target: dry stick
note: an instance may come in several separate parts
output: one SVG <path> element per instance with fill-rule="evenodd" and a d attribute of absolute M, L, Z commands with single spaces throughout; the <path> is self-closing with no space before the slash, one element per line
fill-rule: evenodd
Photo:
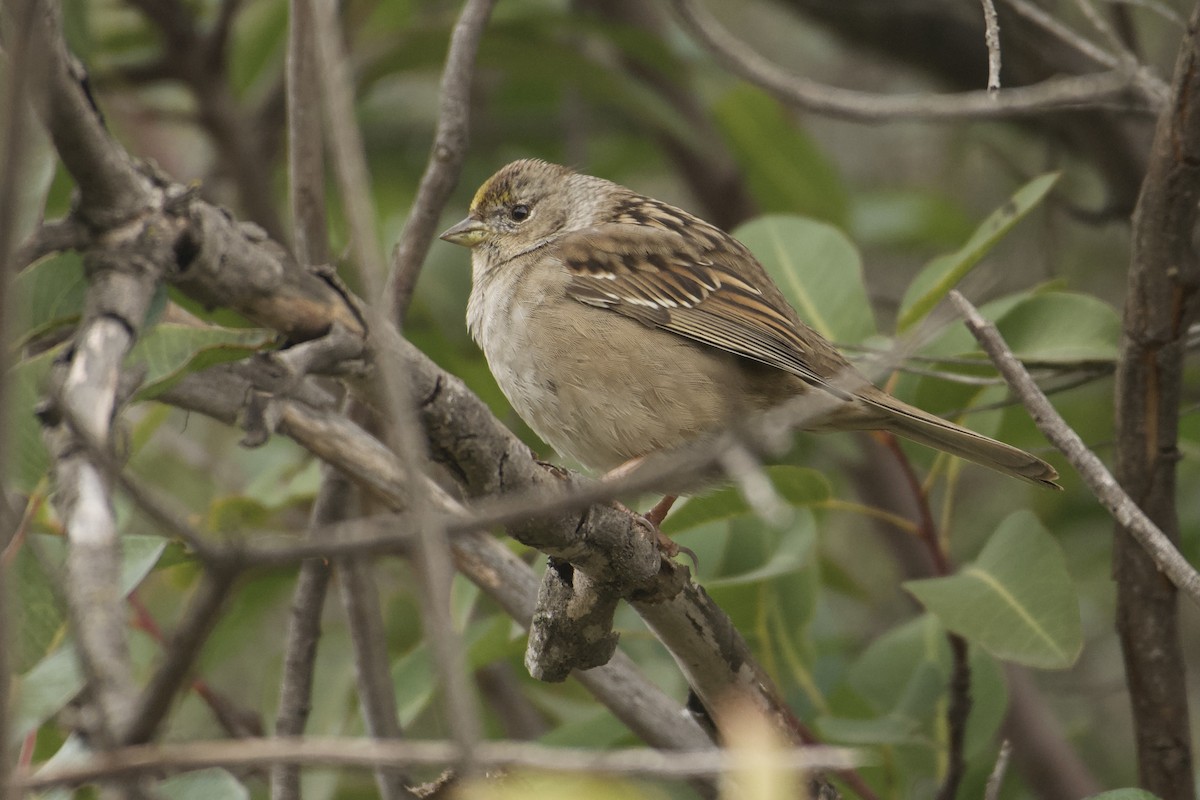
<path fill-rule="evenodd" d="M 124 604 L 120 586 L 120 541 L 109 489 L 100 469 L 78 448 L 78 436 L 52 413 L 43 420 L 43 436 L 52 455 L 52 469 L 57 488 L 55 503 L 67 533 L 66 584 L 67 605 L 81 665 L 91 690 L 96 723 L 94 742 L 103 749 L 115 746 L 121 739 L 137 692 L 131 669 Z M 59 408 L 77 418 L 81 429 L 102 443 L 109 441 L 113 419 L 118 407 L 122 362 L 134 342 L 161 274 L 162 250 L 145 249 L 133 257 L 143 228 L 133 224 L 111 239 L 112 251 L 85 253 L 85 268 L 89 276 L 85 317 L 78 329 L 62 383 L 55 394 Z M 45 79 L 39 101 L 57 148 L 75 148 L 62 160 L 81 183 L 79 213 L 99 222 L 146 207 L 152 196 L 118 151 L 113 151 L 93 108 L 71 92 L 77 79 L 61 39 L 59 8 L 41 8 L 31 36 L 31 45 L 47 57 Z M 98 190 L 84 191 L 79 169 L 90 178 L 92 171 L 115 182 Z M 115 793 L 139 797 L 141 788 L 131 785 L 112 789 Z"/>
<path fill-rule="evenodd" d="M 325 264 L 328 260 L 325 178 L 319 88 L 319 79 L 312 8 L 308 0 L 289 0 L 289 34 L 286 64 L 289 200 L 294 233 L 293 248 L 298 261 L 304 265 Z"/>
<path fill-rule="evenodd" d="M 985 41 L 988 53 L 988 67 L 987 90 L 994 95 L 1000 90 L 1001 54 L 999 28 L 995 6 L 993 0 L 981 0 L 985 25 Z"/>
<path fill-rule="evenodd" d="M 999 800 L 1000 794 L 1012 752 L 1012 745 L 1008 739 L 1004 739 L 1001 744 L 996 761 L 987 781 L 983 800 Z"/>
<path fill-rule="evenodd" d="M 997 95 L 986 90 L 946 94 L 882 95 L 827 86 L 786 72 L 731 35 L 706 11 L 698 0 L 670 0 L 679 18 L 701 44 L 728 69 L 746 80 L 771 92 L 784 102 L 802 109 L 861 122 L 876 122 L 900 119 L 991 119 L 1095 108 L 1109 108 L 1115 102 L 1131 111 L 1158 110 L 1162 99 L 1143 89 L 1140 106 L 1127 96 L 1142 85 L 1136 74 L 1119 70 L 1082 76 L 1052 78 L 1037 84 L 1007 89 Z"/>
<path fill-rule="evenodd" d="M 1165 104 L 1169 96 L 1169 88 L 1165 82 L 1150 70 L 1127 60 L 1105 50 L 1058 20 L 1030 0 L 1004 0 L 1005 4 L 1014 12 L 1037 25 L 1076 52 L 1092 60 L 1098 65 L 1116 70 L 1133 63 L 1137 83 L 1148 97 L 1156 98 L 1156 104 Z"/>
<path fill-rule="evenodd" d="M 1037 25 L 1076 52 L 1089 58 L 1098 65 L 1114 69 L 1120 66 L 1120 59 L 1098 46 L 1051 15 L 1047 11 L 1029 0 L 1004 0 L 1005 4 L 1015 13 Z"/>
<path fill-rule="evenodd" d="M 461 761 L 462 753 L 457 743 L 442 741 L 393 741 L 345 738 L 257 739 L 250 738 L 233 741 L 197 741 L 186 743 L 137 746 L 114 751 L 77 764 L 41 770 L 35 775 L 20 775 L 14 783 L 17 790 L 31 791 L 77 786 L 98 780 L 146 773 L 169 774 L 213 767 L 233 769 L 288 763 L 315 766 L 366 768 L 385 766 L 443 766 Z M 671 778 L 719 775 L 735 767 L 756 764 L 751 753 L 732 755 L 718 751 L 666 752 L 644 748 L 631 748 L 602 751 L 506 741 L 480 743 L 477 748 L 478 763 L 496 771 L 520 769 L 566 773 L 588 772 L 611 776 L 637 776 Z M 862 762 L 857 753 L 843 748 L 808 747 L 759 754 L 762 769 L 804 771 L 846 769 Z"/>
<path fill-rule="evenodd" d="M 391 454 L 373 438 L 351 424 L 334 427 L 315 419 L 303 421 L 301 414 L 317 415 L 315 410 L 304 411 L 283 398 L 280 433 L 294 437 L 299 444 L 330 460 L 356 480 L 395 504 L 404 494 L 403 474 Z M 625 724 L 658 747 L 695 747 L 707 739 L 696 724 L 678 715 L 678 704 L 645 682 L 626 658 L 624 670 L 614 664 L 577 675 Z M 459 568 L 525 626 L 532 615 L 537 582 L 528 566 L 492 537 L 476 533 L 455 538 L 454 547 Z M 497 456 L 508 459 L 506 472 L 524 485 L 531 480 L 524 473 L 546 476 L 534 463 L 519 464 L 522 445 L 490 415 L 485 406 L 448 375 L 421 377 L 452 384 L 441 392 L 450 404 L 446 416 L 476 428 L 475 446 L 492 447 Z M 235 422 L 246 387 L 232 380 L 233 372 L 219 368 L 201 375 L 189 376 L 164 395 L 162 399 L 230 423 Z M 630 515 L 607 505 L 594 506 L 583 516 L 588 542 L 603 542 L 614 538 L 602 529 L 630 523 Z M 580 517 L 551 517 L 548 527 L 562 518 L 563 534 L 573 539 Z M 722 649 L 686 654 L 687 658 L 701 661 L 721 658 Z M 405 366 L 416 374 L 437 369 L 421 356 L 418 362 Z M 494 427 L 476 426 L 471 417 L 487 413 Z M 345 447 L 334 450 L 322 444 L 321 437 L 331 438 Z M 326 410 L 329 423 L 345 419 Z"/>
<path fill-rule="evenodd" d="M 312 10 L 309 0 L 290 0 L 288 48 L 286 58 L 286 112 L 288 135 L 289 204 L 293 226 L 293 248 L 300 264 L 324 264 L 328 259 L 327 226 L 325 207 L 325 180 L 318 72 Z M 298 736 L 304 733 L 311 704 L 321 617 L 333 568 L 325 558 L 310 558 L 301 563 L 293 595 L 286 638 L 275 727 L 275 736 Z M 333 467 L 323 465 L 321 485 L 310 512 L 308 538 L 310 542 L 319 541 L 319 532 L 347 517 L 345 509 L 354 492 L 352 484 Z M 270 800 L 301 800 L 300 768 L 295 765 L 276 765 L 270 772 Z"/>
<path fill-rule="evenodd" d="M 1140 67 L 1137 56 L 1130 48 L 1109 22 L 1100 15 L 1089 0 L 1074 0 L 1074 5 L 1098 33 L 1103 37 L 1125 66 L 1136 69 Z"/>
<path fill-rule="evenodd" d="M 336 16 L 332 4 L 316 2 L 313 7 L 323 98 L 334 161 L 360 275 L 371 298 L 381 298 L 384 263 L 375 241 L 372 209 L 368 192 L 370 186 L 361 134 L 355 122 L 352 83 L 345 54 L 341 52 Z M 482 736 L 482 721 L 468 673 L 463 645 L 449 614 L 449 596 L 453 567 L 449 545 L 441 529 L 430 521 L 419 525 L 420 541 L 416 563 L 423 580 L 422 620 L 445 691 L 445 703 L 451 729 L 463 752 L 463 771 L 471 771 L 471 752 Z M 388 354 L 377 359 L 385 408 L 384 431 L 391 449 L 404 461 L 410 476 L 422 475 L 423 438 L 419 435 L 409 395 L 409 384 Z M 393 349 L 389 337 L 400 338 L 389 327 L 384 315 L 376 312 L 373 333 L 377 352 L 387 354 Z M 431 508 L 428 497 L 416 491 L 412 496 L 413 509 L 419 512 Z"/>
<path fill-rule="evenodd" d="M 1154 524 L 1126 493 L 1103 464 L 1055 410 L 1004 341 L 995 326 L 983 317 L 973 305 L 957 291 L 952 291 L 950 297 L 973 335 L 1018 396 L 1042 433 L 1071 463 L 1097 498 L 1114 519 L 1131 533 L 1172 583 L 1200 607 L 1200 576 L 1158 526 Z"/>
<path fill-rule="evenodd" d="M 292 600 L 285 646 L 278 707 L 275 722 L 275 736 L 299 736 L 304 732 L 311 704 L 321 617 L 332 569 L 328 561 L 322 558 L 309 558 L 303 562 L 299 571 Z M 322 482 L 310 514 L 308 537 L 310 543 L 321 543 L 321 537 L 318 532 L 330 524 L 345 518 L 345 508 L 352 493 L 352 485 L 331 466 L 322 467 Z M 278 765 L 271 770 L 270 779 L 271 800 L 300 800 L 300 771 L 296 765 Z"/>
<path fill-rule="evenodd" d="M 453 30 L 440 86 L 440 110 L 431 154 L 419 185 L 413 205 L 392 257 L 390 285 L 391 318 L 401 330 L 414 291 L 419 273 L 433 239 L 441 212 L 458 180 L 468 145 L 469 131 L 470 93 L 477 51 L 482 34 L 496 0 L 467 0 Z"/>
<path fill-rule="evenodd" d="M 172 510 L 150 490 L 128 475 L 100 441 L 82 422 L 74 410 L 65 407 L 58 410 L 64 422 L 70 427 L 77 438 L 77 442 L 86 452 L 89 458 L 99 469 L 107 480 L 114 481 L 142 512 L 170 535 L 180 539 L 209 569 L 220 564 L 220 551 L 214 546 L 209 544 L 201 532 L 191 526 L 183 517 Z"/>
<path fill-rule="evenodd" d="M 1050 799 L 1090 797 L 1101 792 L 1103 788 L 1066 736 L 1047 699 L 1040 692 L 1029 670 L 1009 664 L 1005 668 L 1005 676 L 1009 691 L 1008 711 L 1000 733 L 1004 738 L 1019 745 L 1014 755 L 1026 785 L 1034 796 Z"/>
<path fill-rule="evenodd" d="M 231 89 L 226 48 L 228 34 L 238 7 L 238 2 L 224 2 L 210 32 L 202 30 L 194 13 L 182 0 L 131 0 L 161 33 L 163 54 L 155 61 L 130 68 L 139 82 L 169 78 L 178 79 L 192 95 L 197 109 L 188 121 L 194 121 L 207 133 L 219 156 L 220 168 L 230 176 L 245 214 L 278 241 L 283 241 L 284 228 L 275 202 L 271 177 L 271 164 L 261 151 L 261 141 L 252 119 Z"/>
<path fill-rule="evenodd" d="M 382 740 L 399 740 L 404 736 L 397 713 L 397 699 L 390 671 L 391 661 L 388 651 L 388 640 L 372 563 L 359 557 L 339 560 L 337 583 L 351 636 L 356 663 L 356 676 L 359 705 L 368 730 L 373 737 Z M 409 779 L 400 771 L 393 768 L 378 770 L 375 777 L 384 798 L 414 798 L 407 784 Z"/>
<path fill-rule="evenodd" d="M 228 596 L 233 580 L 233 572 L 221 569 L 211 569 L 200 579 L 200 584 L 173 635 L 163 645 L 164 660 L 137 700 L 132 718 L 123 735 L 123 744 L 142 744 L 150 741 L 170 709 L 174 697 L 189 675 L 200 649 L 216 625 Z"/>

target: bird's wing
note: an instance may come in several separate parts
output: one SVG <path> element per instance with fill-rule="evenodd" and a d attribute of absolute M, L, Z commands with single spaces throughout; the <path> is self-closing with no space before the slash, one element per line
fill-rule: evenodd
<path fill-rule="evenodd" d="M 570 272 L 567 295 L 580 302 L 620 313 L 645 324 L 778 368 L 839 395 L 845 394 L 827 381 L 849 365 L 830 344 L 797 318 L 761 266 L 743 245 L 711 226 L 696 220 L 703 228 L 686 237 L 673 230 L 652 225 L 609 223 L 566 234 L 554 242 L 549 252 Z"/>

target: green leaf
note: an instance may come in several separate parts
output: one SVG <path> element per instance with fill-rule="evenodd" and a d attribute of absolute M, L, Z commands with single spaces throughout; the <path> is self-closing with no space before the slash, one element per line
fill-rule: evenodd
<path fill-rule="evenodd" d="M 7 567 L 11 584 L 15 586 L 15 613 L 18 620 L 16 642 L 17 660 L 15 666 L 17 673 L 29 669 L 42 660 L 58 641 L 62 633 L 64 621 L 53 579 L 49 576 L 30 547 L 19 547 L 13 560 Z"/>
<path fill-rule="evenodd" d="M 1085 798 L 1085 800 L 1161 800 L 1158 796 L 1139 788 L 1123 788 L 1121 789 L 1107 791 Z"/>
<path fill-rule="evenodd" d="M 159 795 L 174 800 L 249 800 L 250 794 L 247 788 L 225 769 L 215 767 L 178 775 L 164 780 L 159 785 Z"/>
<path fill-rule="evenodd" d="M 803 513 L 793 528 L 780 536 L 778 546 L 765 563 L 753 569 L 730 576 L 710 580 L 705 582 L 706 589 L 716 593 L 719 588 L 758 583 L 797 572 L 808 563 L 816 540 L 816 526 L 811 514 Z"/>
<path fill-rule="evenodd" d="M 973 221 L 965 213 L 959 204 L 945 196 L 926 189 L 878 189 L 856 192 L 852 199 L 850 235 L 862 246 L 923 249 L 952 247 L 965 240 L 972 233 Z"/>
<path fill-rule="evenodd" d="M 1006 204 L 989 215 L 959 250 L 936 258 L 925 266 L 909 287 L 901 304 L 898 326 L 900 332 L 906 331 L 927 315 L 948 293 L 992 248 L 1007 232 L 1040 202 L 1059 178 L 1059 173 L 1049 173 L 1034 179 L 1019 189 Z"/>
<path fill-rule="evenodd" d="M 66 252 L 40 260 L 20 272 L 14 282 L 15 311 L 16 323 L 12 331 L 27 341 L 57 327 L 77 320 L 82 312 L 87 283 L 84 275 L 81 256 L 74 252 Z"/>
<path fill-rule="evenodd" d="M 168 540 L 160 536 L 132 534 L 123 534 L 120 539 L 121 543 L 121 570 L 120 583 L 123 596 L 131 593 L 152 570 L 168 544 Z M 62 536 L 38 535 L 39 546 L 38 551 L 53 560 L 54 568 L 61 568 L 65 561 L 67 543 Z"/>
<path fill-rule="evenodd" d="M 52 770 L 79 764 L 87 760 L 93 754 L 80 734 L 71 733 L 56 752 L 47 760 L 40 765 L 41 769 Z M 28 795 L 33 800 L 73 800 L 80 792 L 71 789 L 59 788 L 54 788 L 35 794 Z"/>
<path fill-rule="evenodd" d="M 896 716 L 885 716 L 871 719 L 859 719 L 839 717 L 822 717 L 817 722 L 817 727 L 822 739 L 832 743 L 847 745 L 892 744 L 907 744 L 921 739 L 919 727 L 914 720 Z"/>
<path fill-rule="evenodd" d="M 690 499 L 681 507 L 673 511 L 662 524 L 663 533 L 671 535 L 711 522 L 730 519 L 752 513 L 737 487 L 726 487 L 709 494 Z M 795 507 L 810 507 L 827 501 L 831 495 L 831 488 L 825 476 L 817 470 L 789 465 L 774 465 L 763 468 L 782 499 Z"/>
<path fill-rule="evenodd" d="M 1092 295 L 1068 292 L 1045 292 L 1028 298 L 1019 303 L 997 321 L 997 326 L 1012 350 L 1020 359 L 1069 362 L 1088 360 L 1115 361 L 1121 332 L 1121 318 L 1113 307 Z"/>
<path fill-rule="evenodd" d="M 976 561 L 949 577 L 905 582 L 904 586 L 948 627 L 999 658 L 1034 667 L 1065 668 L 1074 663 L 1083 645 L 1079 604 L 1062 549 L 1030 511 L 1021 510 L 1005 518 Z"/>
<path fill-rule="evenodd" d="M 827 338 L 838 343 L 858 343 L 875 334 L 877 329 L 863 279 L 861 258 L 854 244 L 837 228 L 815 220 L 789 215 L 770 215 L 755 219 L 735 230 L 735 236 L 749 248 L 769 272 L 802 319 Z"/>
<path fill-rule="evenodd" d="M 16 696 L 14 720 L 10 734 L 10 743 L 18 743 L 48 720 L 64 706 L 83 688 L 84 678 L 78 667 L 78 661 L 73 645 L 67 644 L 44 658 L 16 680 Z"/>
<path fill-rule="evenodd" d="M 15 364 L 8 377 L 9 400 L 6 418 L 3 422 L 8 425 L 10 452 L 0 456 L 6 458 L 8 474 L 16 489 L 23 493 L 31 493 L 49 469 L 49 458 L 41 438 L 41 425 L 34 412 L 41 395 L 43 384 L 55 358 L 63 351 L 61 346 Z"/>
<path fill-rule="evenodd" d="M 138 399 L 149 399 L 166 390 L 186 374 L 220 363 L 241 359 L 263 347 L 271 339 L 268 333 L 255 329 L 234 329 L 214 327 L 198 327 L 175 324 L 160 324 L 151 329 L 137 343 L 127 358 L 130 363 L 145 365 L 147 373 L 138 395 Z"/>
<path fill-rule="evenodd" d="M 847 219 L 848 198 L 842 181 L 835 168 L 818 146 L 791 118 L 788 112 L 773 98 L 761 90 L 746 86 L 740 86 L 725 93 L 712 107 L 717 122 L 739 164 L 755 198 L 766 212 L 800 213 L 842 225 Z"/>

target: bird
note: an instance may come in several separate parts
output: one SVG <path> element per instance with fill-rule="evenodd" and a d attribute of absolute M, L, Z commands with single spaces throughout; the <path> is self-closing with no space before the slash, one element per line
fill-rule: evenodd
<path fill-rule="evenodd" d="M 519 416 L 557 452 L 594 471 L 612 471 L 726 428 L 747 416 L 801 397 L 820 397 L 822 410 L 807 430 L 883 430 L 1035 484 L 1058 489 L 1056 470 L 1041 458 L 948 421 L 892 397 L 863 376 L 830 341 L 802 321 L 759 261 L 734 237 L 690 213 L 607 180 L 539 159 L 521 159 L 503 166 L 477 189 L 466 217 L 440 235 L 441 239 L 470 249 L 473 272 L 466 321 L 499 386 Z M 669 494 L 647 517 L 657 526 L 675 498 Z"/>

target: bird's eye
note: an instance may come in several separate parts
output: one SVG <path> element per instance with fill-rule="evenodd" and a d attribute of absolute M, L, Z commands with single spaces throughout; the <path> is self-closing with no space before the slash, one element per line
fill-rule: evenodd
<path fill-rule="evenodd" d="M 519 204 L 513 206 L 510 210 L 510 216 L 513 221 L 522 222 L 528 218 L 531 212 L 529 207 L 523 204 Z"/>

